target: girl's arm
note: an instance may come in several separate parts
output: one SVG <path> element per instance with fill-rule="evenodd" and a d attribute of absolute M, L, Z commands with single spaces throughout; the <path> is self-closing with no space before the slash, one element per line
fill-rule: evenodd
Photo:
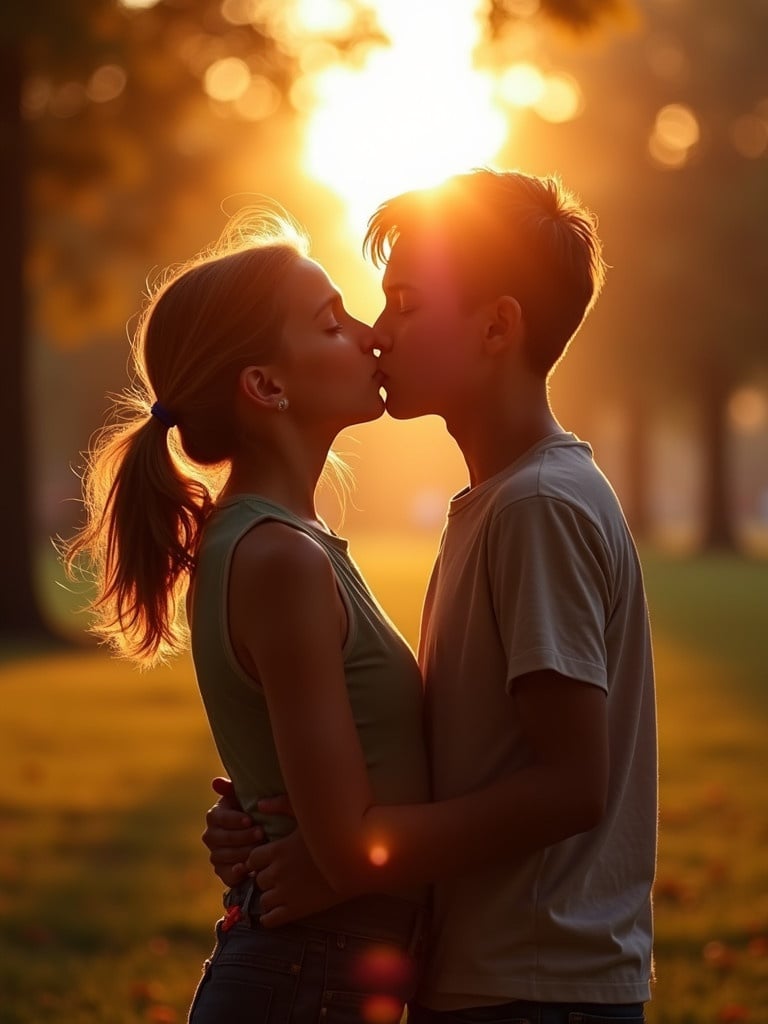
<path fill-rule="evenodd" d="M 479 791 L 439 803 L 394 807 L 374 806 L 362 752 L 347 695 L 341 651 L 345 619 L 333 572 L 324 551 L 310 538 L 282 524 L 258 526 L 238 547 L 232 573 L 230 612 L 233 640 L 244 665 L 260 679 L 266 696 L 280 764 L 301 832 L 312 859 L 341 899 L 364 892 L 395 890 L 415 882 L 452 876 L 503 860 L 512 860 L 595 826 L 603 815 L 608 775 L 606 696 L 598 687 L 544 671 L 519 678 L 510 699 L 515 700 L 530 753 L 529 765 Z"/>
<path fill-rule="evenodd" d="M 334 888 L 339 888 L 347 876 L 359 876 L 365 814 L 373 803 L 364 759 L 347 694 L 342 651 L 347 624 L 333 569 L 322 547 L 309 536 L 283 524 L 269 521 L 254 528 L 240 542 L 233 557 L 229 594 L 229 618 L 231 638 L 241 664 L 260 683 L 264 691 L 280 767 L 302 834 L 313 859 Z"/>

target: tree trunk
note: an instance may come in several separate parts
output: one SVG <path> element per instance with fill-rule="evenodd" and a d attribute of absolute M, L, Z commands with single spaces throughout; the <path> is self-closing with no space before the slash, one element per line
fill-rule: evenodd
<path fill-rule="evenodd" d="M 31 449 L 29 425 L 30 392 L 26 354 L 24 283 L 24 134 L 20 107 L 22 80 L 21 59 L 17 48 L 4 44 L 0 49 L 0 200 L 2 231 L 0 246 L 0 308 L 3 312 L 3 336 L 0 345 L 0 377 L 3 393 L 0 403 L 0 463 L 4 479 L 3 497 L 0 501 L 0 535 L 3 539 L 3 570 L 0 576 L 0 636 L 4 640 L 34 641 L 52 638 L 51 630 L 42 616 L 34 581 L 35 514 L 32 493 Z"/>
<path fill-rule="evenodd" d="M 704 505 L 704 515 L 702 545 L 705 550 L 735 551 L 738 546 L 733 520 L 728 461 L 727 403 L 730 393 L 728 378 L 718 366 L 712 366 L 709 370 L 708 379 L 704 380 L 700 389 L 702 425 L 701 439 L 704 447 L 704 460 L 705 474 L 703 495 Z"/>

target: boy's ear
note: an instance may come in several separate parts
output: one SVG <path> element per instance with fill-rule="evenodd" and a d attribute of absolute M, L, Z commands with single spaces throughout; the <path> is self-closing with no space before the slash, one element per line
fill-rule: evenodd
<path fill-rule="evenodd" d="M 494 354 L 504 351 L 517 342 L 523 329 L 523 319 L 522 310 L 518 301 L 510 296 L 499 296 L 488 308 L 488 314 L 484 339 L 484 349 L 490 354 Z"/>
<path fill-rule="evenodd" d="M 247 400 L 263 408 L 273 409 L 284 395 L 284 390 L 280 379 L 269 366 L 248 366 L 241 371 L 238 380 L 238 393 Z"/>

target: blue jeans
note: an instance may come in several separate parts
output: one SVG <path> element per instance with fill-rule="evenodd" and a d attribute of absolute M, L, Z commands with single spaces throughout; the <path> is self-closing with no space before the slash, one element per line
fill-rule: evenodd
<path fill-rule="evenodd" d="M 408 1013 L 408 1024 L 644 1024 L 645 1020 L 642 1003 L 630 1004 L 558 1003 L 522 1001 L 513 1001 L 500 1005 L 479 1007 L 448 1011 L 436 1011 L 411 1003 Z"/>
<path fill-rule="evenodd" d="M 228 928 L 226 916 L 216 924 L 217 943 L 206 964 L 189 1013 L 189 1024 L 355 1024 L 373 1019 L 379 1024 L 398 1024 L 405 1004 L 415 991 L 423 954 L 424 908 L 407 901 L 385 896 L 364 896 L 286 926 L 269 930 L 259 926 L 257 910 L 258 894 L 245 882 L 224 897 L 227 908 L 241 907 L 240 919 Z"/>

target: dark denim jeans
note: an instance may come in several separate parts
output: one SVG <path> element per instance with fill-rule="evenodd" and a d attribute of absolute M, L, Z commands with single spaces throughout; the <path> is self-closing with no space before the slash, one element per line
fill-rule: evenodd
<path fill-rule="evenodd" d="M 245 884 L 226 895 L 225 906 L 242 906 L 242 918 L 227 929 L 222 918 L 216 925 L 216 947 L 207 962 L 190 1010 L 189 1024 L 360 1024 L 365 1020 L 385 1024 L 398 1024 L 406 1001 L 415 991 L 423 954 L 424 910 L 411 902 L 384 896 L 364 896 L 290 925 L 270 930 L 263 929 L 249 907 L 257 907 L 258 895 Z"/>
<path fill-rule="evenodd" d="M 436 1011 L 411 1003 L 408 1013 L 408 1024 L 644 1024 L 643 1004 L 548 1003 L 544 1002 L 514 1001 L 500 1005 L 470 1008 L 452 1011 Z"/>

